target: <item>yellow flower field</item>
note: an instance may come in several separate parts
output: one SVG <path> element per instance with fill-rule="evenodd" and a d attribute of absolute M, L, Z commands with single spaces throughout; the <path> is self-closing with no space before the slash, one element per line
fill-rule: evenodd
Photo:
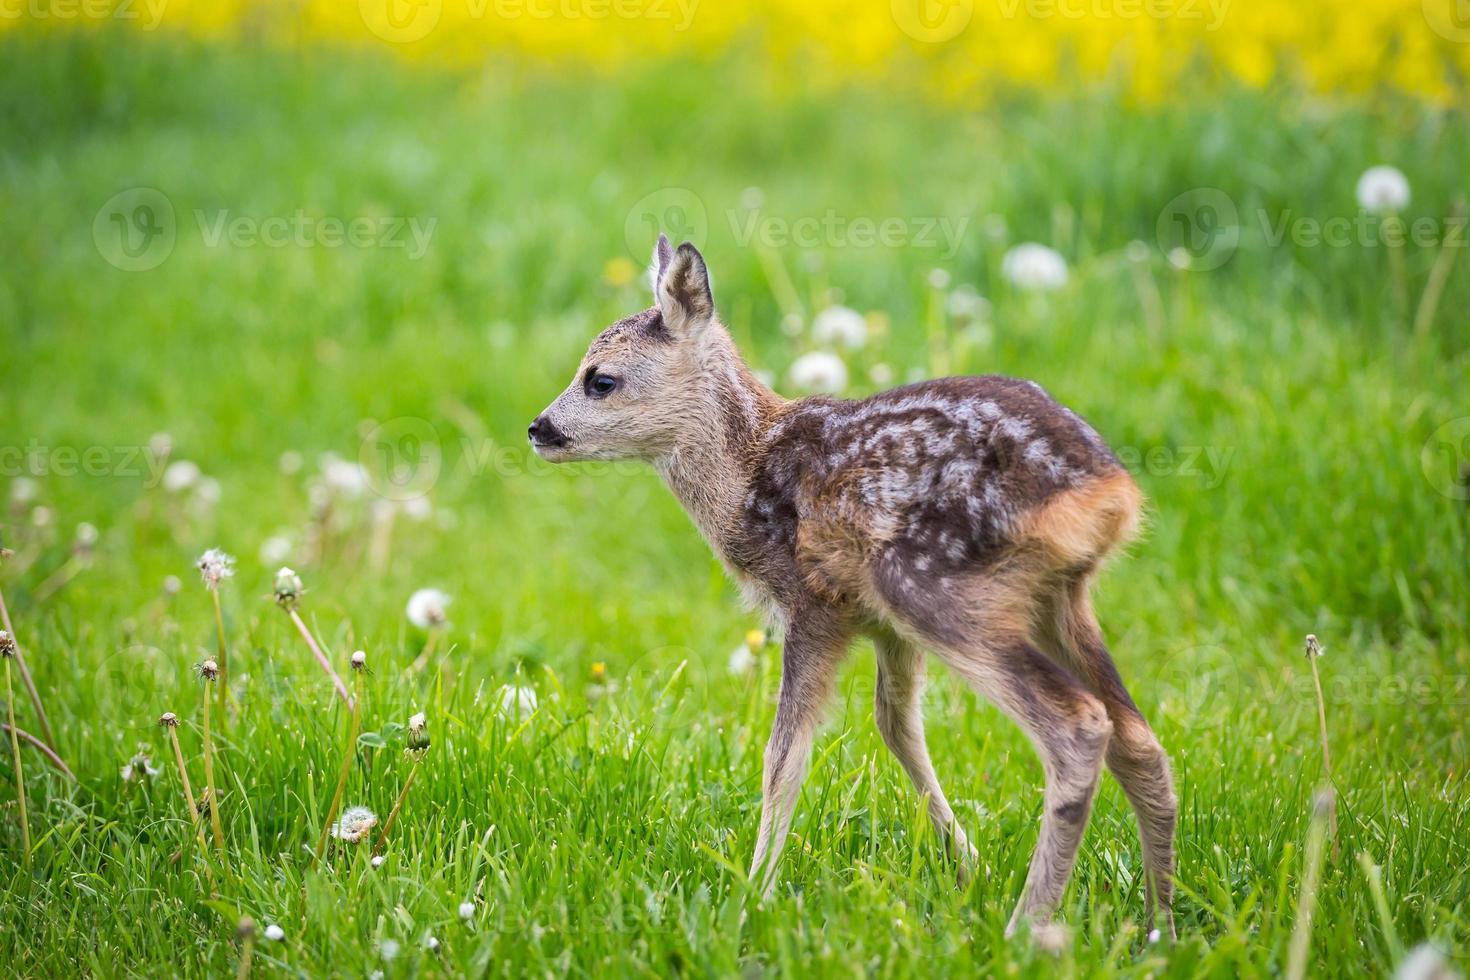
<path fill-rule="evenodd" d="M 123 21 L 146 31 L 177 29 L 204 36 L 263 36 L 279 43 L 325 42 L 389 46 L 409 58 L 463 65 L 506 52 L 538 60 L 568 60 L 610 70 L 655 56 L 703 57 L 732 48 L 759 54 L 774 86 L 797 73 L 803 81 L 839 83 L 866 77 L 894 80 L 955 101 L 974 100 L 1005 85 L 1046 86 L 1107 81 L 1125 86 L 1137 99 L 1161 100 L 1187 78 L 1219 75 L 1257 86 L 1287 78 L 1322 92 L 1361 93 L 1382 85 L 1444 103 L 1462 97 L 1470 56 L 1470 21 L 1459 15 L 1455 0 L 1299 0 L 1290 4 L 1259 0 L 889 0 L 866 2 L 756 0 L 724 4 L 703 0 L 109 0 L 0 0 L 0 30 L 29 25 L 55 28 Z"/>

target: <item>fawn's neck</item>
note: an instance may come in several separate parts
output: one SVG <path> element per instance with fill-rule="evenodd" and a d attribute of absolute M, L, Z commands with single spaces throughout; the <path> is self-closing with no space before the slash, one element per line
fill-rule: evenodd
<path fill-rule="evenodd" d="M 786 401 L 758 380 L 743 362 L 733 342 L 718 325 L 709 327 L 720 332 L 709 340 L 709 360 L 683 436 L 672 451 L 654 460 L 655 467 L 708 542 L 727 561 L 730 546 L 738 530 L 740 515 L 758 456 L 757 446 L 767 427 L 783 408 Z"/>

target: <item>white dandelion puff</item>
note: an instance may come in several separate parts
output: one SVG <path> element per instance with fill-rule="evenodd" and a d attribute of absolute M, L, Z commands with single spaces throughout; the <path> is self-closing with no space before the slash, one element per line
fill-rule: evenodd
<path fill-rule="evenodd" d="M 375 813 L 367 807 L 356 806 L 345 809 L 331 828 L 331 836 L 346 843 L 356 844 L 366 839 L 369 833 L 379 822 Z"/>
<path fill-rule="evenodd" d="M 406 608 L 406 614 L 411 623 L 422 629 L 430 629 L 444 626 L 447 622 L 447 607 L 452 601 L 450 596 L 438 589 L 426 588 L 415 591 L 409 598 Z"/>
<path fill-rule="evenodd" d="M 812 324 L 812 336 L 817 343 L 827 345 L 837 345 L 852 349 L 862 348 L 868 339 L 868 323 L 861 313 L 845 306 L 833 305 L 817 313 Z"/>
<path fill-rule="evenodd" d="M 838 393 L 846 388 L 848 380 L 847 366 L 838 355 L 824 351 L 812 351 L 797 358 L 790 368 L 789 377 L 793 386 L 800 391 L 832 394 Z"/>
<path fill-rule="evenodd" d="M 198 465 L 189 460 L 179 460 L 169 464 L 165 469 L 162 477 L 161 484 L 164 490 L 170 493 L 179 493 L 192 488 L 197 484 L 202 475 L 202 471 Z"/>
<path fill-rule="evenodd" d="M 261 542 L 258 552 L 258 556 L 262 564 L 269 566 L 283 564 L 291 558 L 293 549 L 292 541 L 287 535 L 277 534 L 269 537 Z"/>
<path fill-rule="evenodd" d="M 728 672 L 732 675 L 741 676 L 751 673 L 756 663 L 756 657 L 749 644 L 742 644 L 730 654 L 727 664 Z"/>
<path fill-rule="evenodd" d="M 459 905 L 458 910 L 459 918 L 464 921 L 470 921 L 474 916 L 476 911 L 476 907 L 473 901 L 466 900 Z"/>
<path fill-rule="evenodd" d="M 1060 288 L 1068 282 L 1068 269 L 1066 261 L 1058 251 L 1044 245 L 1028 242 L 1013 247 L 1005 255 L 1002 261 L 1002 270 L 1007 279 L 1019 289 L 1030 291 L 1046 291 Z"/>
<path fill-rule="evenodd" d="M 200 572 L 203 583 L 209 589 L 217 589 L 222 581 L 234 575 L 236 559 L 219 548 L 208 549 L 198 560 L 196 566 Z"/>
<path fill-rule="evenodd" d="M 507 685 L 502 687 L 498 693 L 498 709 L 502 717 L 517 721 L 522 721 L 534 714 L 538 707 L 538 698 L 533 688 Z"/>
<path fill-rule="evenodd" d="M 1402 171 L 1392 165 L 1378 165 L 1369 168 L 1360 177 L 1356 186 L 1356 196 L 1359 204 L 1363 209 L 1377 214 L 1394 213 L 1402 210 L 1409 204 L 1411 197 L 1410 186 L 1407 178 Z"/>
<path fill-rule="evenodd" d="M 363 466 L 344 459 L 332 453 L 326 453 L 321 456 L 319 461 L 323 483 L 328 490 L 343 497 L 354 498 L 362 496 L 368 489 L 370 484 L 369 475 Z"/>
<path fill-rule="evenodd" d="M 267 925 L 264 931 L 265 938 L 276 943 L 285 939 L 285 931 L 278 924 L 272 923 Z"/>

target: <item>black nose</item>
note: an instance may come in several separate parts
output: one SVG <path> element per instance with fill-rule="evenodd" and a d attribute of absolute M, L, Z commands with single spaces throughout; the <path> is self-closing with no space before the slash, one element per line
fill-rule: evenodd
<path fill-rule="evenodd" d="M 538 416 L 528 428 L 528 437 L 534 444 L 541 445 L 557 446 L 565 443 L 565 437 L 543 416 Z"/>

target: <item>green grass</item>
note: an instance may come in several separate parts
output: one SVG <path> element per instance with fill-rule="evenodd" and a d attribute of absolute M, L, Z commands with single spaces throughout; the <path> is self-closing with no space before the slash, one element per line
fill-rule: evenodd
<path fill-rule="evenodd" d="M 35 866 L 23 869 L 10 765 L 0 780 L 0 960 L 22 975 L 229 975 L 239 915 L 281 924 L 287 939 L 255 947 L 259 974 L 369 973 L 1053 975 L 1053 960 L 1002 934 L 1036 836 L 1041 770 L 1018 730 L 936 668 L 927 713 L 935 763 L 986 870 L 962 892 L 871 720 L 872 652 L 855 651 L 816 750 L 775 898 L 757 904 L 742 881 L 757 827 L 760 758 L 780 671 L 774 648 L 751 677 L 730 677 L 725 659 L 753 623 L 693 528 L 652 474 L 630 466 L 547 468 L 525 452 L 524 425 L 561 388 L 594 331 L 646 303 L 641 288 L 602 281 L 609 258 L 645 259 L 624 237 L 633 205 L 660 187 L 688 188 L 704 206 L 717 302 L 755 365 L 781 376 L 804 344 L 779 331 L 784 302 L 811 314 L 837 288 L 849 306 L 888 313 L 892 330 L 851 361 L 857 393 L 878 360 L 902 378 L 936 363 L 934 266 L 992 300 L 991 329 L 954 348 L 952 370 L 1033 376 L 1129 453 L 1152 505 L 1149 535 L 1103 579 L 1099 610 L 1126 679 L 1172 755 L 1181 796 L 1179 944 L 1146 945 L 1133 823 L 1116 783 L 1105 779 L 1062 916 L 1075 933 L 1063 969 L 1084 975 L 1262 975 L 1285 970 L 1312 795 L 1324 778 L 1303 634 L 1320 635 L 1340 818 L 1340 856 L 1326 868 L 1310 955 L 1315 975 L 1391 973 L 1396 957 L 1356 856 L 1381 864 L 1392 928 L 1405 948 L 1432 937 L 1462 959 L 1470 946 L 1467 507 L 1452 479 L 1470 452 L 1434 433 L 1468 412 L 1470 264 L 1460 257 L 1431 331 L 1414 336 L 1384 247 L 1272 244 L 1262 229 L 1281 217 L 1352 216 L 1356 175 L 1384 159 L 1404 167 L 1414 187 L 1410 217 L 1442 218 L 1466 191 L 1467 117 L 1387 98 L 1326 106 L 1294 91 L 1187 93 L 1169 107 L 1135 107 L 1109 94 L 1006 98 L 983 112 L 915 105 L 876 91 L 771 90 L 738 63 L 656 65 L 617 81 L 508 65 L 449 76 L 351 56 L 208 48 L 100 34 L 0 38 L 0 448 L 37 446 L 46 527 L 12 506 L 0 582 L 77 785 L 25 755 Z M 422 709 L 435 740 L 377 870 L 364 848 L 310 863 L 348 721 L 303 643 L 274 604 L 260 543 L 284 529 L 296 538 L 306 617 L 341 666 L 356 647 L 372 656 L 363 723 L 384 745 L 363 751 L 345 798 L 386 815 L 408 771 L 400 724 Z M 300 555 L 312 516 L 306 485 L 321 452 L 356 460 L 374 421 L 395 436 L 430 431 L 442 458 L 429 522 L 397 521 L 386 566 L 372 566 L 367 501 L 339 506 L 319 559 Z M 191 562 L 216 544 L 242 559 L 223 596 L 238 707 L 217 723 L 228 861 L 210 898 L 158 714 L 175 710 L 199 790 L 201 685 L 189 668 L 214 650 L 213 612 Z M 397 216 L 436 220 L 428 250 L 208 245 L 202 229 L 224 208 L 233 216 Z M 967 220 L 958 248 L 757 245 L 736 240 L 751 185 L 769 216 Z M 1165 202 L 1198 186 L 1224 190 L 1246 226 L 1231 261 L 1210 273 L 1173 270 L 1154 232 Z M 162 190 L 177 214 L 177 244 L 157 268 L 130 273 L 102 261 L 92 225 L 105 200 L 139 184 Z M 154 486 L 136 455 L 160 430 L 222 486 L 218 506 L 200 509 Z M 1007 241 L 1053 243 L 1073 264 L 1069 287 L 1044 301 L 1012 292 L 998 274 Z M 410 591 L 429 584 L 454 594 L 446 647 L 422 676 L 404 672 L 424 642 L 402 615 Z M 47 597 L 80 521 L 102 532 L 91 562 Z M 541 710 L 523 725 L 499 716 L 496 690 L 518 679 L 539 692 Z M 1404 294 L 1416 304 L 1437 251 L 1404 249 Z M 125 785 L 118 772 L 141 742 L 163 774 Z M 619 686 L 601 699 L 586 691 L 598 660 Z M 73 473 L 69 454 L 92 448 L 101 473 Z M 286 451 L 305 456 L 304 473 L 280 472 Z"/>

